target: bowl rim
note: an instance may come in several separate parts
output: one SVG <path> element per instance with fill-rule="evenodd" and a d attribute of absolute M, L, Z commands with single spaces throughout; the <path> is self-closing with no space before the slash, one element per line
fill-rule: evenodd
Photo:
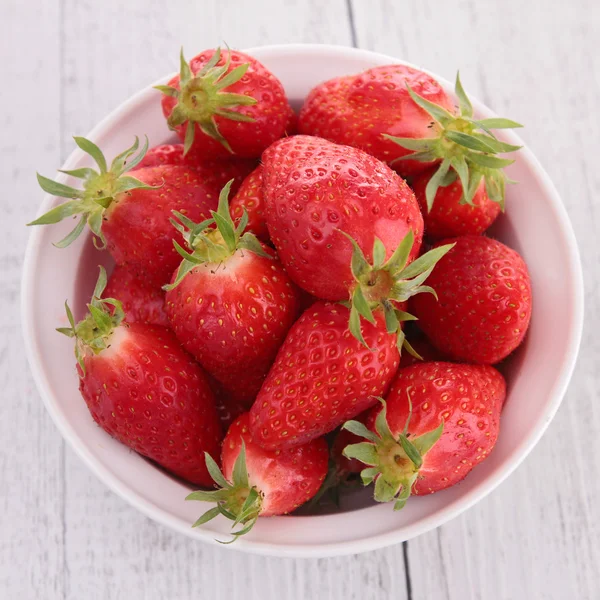
<path fill-rule="evenodd" d="M 573 283 L 573 313 L 569 316 L 571 325 L 565 350 L 563 363 L 544 411 L 538 418 L 538 423 L 513 451 L 514 459 L 495 471 L 481 484 L 463 496 L 429 516 L 415 522 L 381 534 L 369 535 L 350 541 L 325 544 L 281 544 L 241 538 L 235 545 L 237 549 L 256 554 L 295 557 L 323 557 L 347 555 L 376 549 L 406 540 L 436 528 L 459 515 L 487 495 L 508 477 L 523 461 L 540 439 L 555 415 L 562 401 L 575 366 L 583 329 L 584 301 L 583 273 L 576 238 L 566 210 L 554 185 L 538 160 L 513 131 L 507 135 L 512 142 L 523 146 L 519 157 L 531 166 L 561 227 L 564 246 L 568 252 L 567 261 Z M 34 263 L 41 245 L 41 230 L 33 228 L 30 234 L 24 258 L 21 285 L 21 306 L 22 328 L 27 358 L 36 386 L 49 414 L 65 440 L 93 473 L 114 492 L 149 518 L 192 538 L 215 543 L 212 532 L 192 528 L 180 519 L 137 494 L 105 467 L 93 456 L 57 407 L 44 373 L 41 353 L 35 342 L 33 327 L 33 300 L 31 291 L 35 277 Z M 325 44 L 282 44 L 253 47 L 243 51 L 261 60 L 272 57 L 324 55 L 334 57 L 353 57 L 409 65 L 431 75 L 447 89 L 452 89 L 452 84 L 444 78 L 421 67 L 385 54 L 344 46 Z M 127 111 L 144 102 L 153 85 L 165 82 L 169 77 L 162 77 L 155 83 L 140 90 L 113 110 L 94 127 L 86 137 L 93 140 L 115 125 Z M 82 150 L 74 149 L 61 168 L 68 170 L 82 157 Z M 46 193 L 37 214 L 42 214 L 53 203 L 53 197 Z M 492 111 L 474 97 L 470 96 L 476 110 L 493 115 Z M 305 519 L 322 519 L 328 516 L 303 517 Z"/>

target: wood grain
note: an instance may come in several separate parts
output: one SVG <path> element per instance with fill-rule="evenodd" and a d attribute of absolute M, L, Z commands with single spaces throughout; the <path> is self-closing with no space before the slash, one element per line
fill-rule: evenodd
<path fill-rule="evenodd" d="M 59 157 L 60 133 L 60 93 L 56 77 L 59 63 L 59 16 L 55 2 L 40 2 L 36 9 L 37 19 L 31 20 L 31 8 L 17 0 L 10 0 L 1 7 L 2 19 L 6 26 L 0 39 L 1 78 L 7 87 L 2 93 L 0 116 L 0 178 L 3 183 L 0 205 L 0 381 L 2 412 L 0 421 L 0 597 L 38 597 L 63 598 L 69 573 L 65 570 L 64 489 L 64 444 L 41 403 L 28 369 L 24 353 L 18 314 L 21 262 L 27 236 L 24 225 L 33 215 L 40 197 L 33 165 L 42 170 L 53 169 Z"/>
<path fill-rule="evenodd" d="M 365 3 L 354 2 L 359 46 L 399 56 L 452 79 L 459 66 L 465 87 L 498 113 L 528 125 L 520 133 L 549 172 L 566 205 L 579 242 L 586 278 L 586 325 L 579 362 L 563 406 L 541 442 L 513 476 L 476 507 L 444 527 L 409 542 L 409 559 L 414 598 L 600 598 L 600 581 L 590 566 L 600 563 L 600 513 L 594 500 L 599 494 L 600 413 L 597 403 L 600 312 L 599 275 L 600 250 L 596 240 L 600 227 L 600 201 L 597 193 L 600 177 L 592 162 L 600 129 L 600 120 L 593 106 L 600 93 L 600 59 L 596 48 L 600 27 L 600 9 L 596 2 L 578 2 L 571 11 L 547 10 L 554 2 L 505 0 L 501 2 L 412 2 L 409 19 L 404 2 L 381 2 L 381 11 L 371 10 Z"/>
<path fill-rule="evenodd" d="M 6 0 L 0 9 L 4 30 L 0 42 L 0 73 L 6 89 L 0 98 L 0 175 L 4 184 L 0 205 L 0 376 L 4 405 L 0 426 L 0 598 L 87 599 L 230 598 L 302 600 L 306 598 L 349 599 L 398 598 L 467 599 L 576 598 L 594 600 L 600 597 L 600 516 L 595 499 L 600 495 L 600 410 L 597 406 L 600 314 L 600 250 L 595 238 L 600 230 L 599 172 L 595 165 L 600 126 L 596 105 L 600 92 L 600 10 L 596 1 L 580 0 L 563 10 L 562 4 L 539 0 L 385 1 L 336 0 L 329 2 L 291 0 L 174 2 L 141 1 L 40 0 L 34 9 L 15 0 Z M 459 66 L 465 87 L 499 113 L 528 124 L 522 135 L 549 171 L 565 201 L 579 241 L 587 278 L 587 320 L 581 355 L 569 393 L 553 425 L 523 466 L 491 496 L 451 523 L 406 544 L 359 556 L 318 560 L 267 559 L 195 543 L 148 520 L 103 487 L 63 443 L 42 406 L 26 366 L 18 318 L 20 266 L 28 232 L 20 225 L 34 216 L 40 197 L 33 175 L 34 167 L 49 175 L 73 148 L 70 135 L 85 133 L 108 112 L 141 87 L 174 70 L 181 44 L 188 53 L 225 42 L 236 48 L 271 43 L 306 42 L 352 44 L 402 57 L 451 79 Z"/>

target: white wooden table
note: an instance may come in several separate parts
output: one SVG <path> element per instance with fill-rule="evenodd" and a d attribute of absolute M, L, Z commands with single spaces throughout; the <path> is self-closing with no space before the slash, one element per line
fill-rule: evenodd
<path fill-rule="evenodd" d="M 566 3 L 550 0 L 326 0 L 177 0 L 161 1 L 1 0 L 0 17 L 0 323 L 0 599 L 70 599 L 76 600 L 225 598 L 268 599 L 502 599 L 600 599 L 600 409 L 598 401 L 600 346 L 600 171 L 598 167 L 600 131 L 600 10 L 598 0 L 576 0 Z M 223 43 L 240 48 L 270 43 L 317 42 L 354 45 L 402 57 L 451 79 L 459 66 L 465 87 L 498 112 L 528 125 L 521 134 L 550 173 L 565 202 L 579 240 L 586 276 L 586 323 L 579 363 L 565 401 L 545 436 L 520 469 L 485 500 L 453 522 L 408 543 L 369 554 L 340 559 L 302 560 L 259 558 L 194 542 L 151 522 L 105 488 L 63 442 L 41 403 L 25 362 L 18 309 L 21 261 L 28 234 L 23 224 L 32 218 L 41 197 L 33 172 L 53 173 L 73 148 L 71 134 L 84 134 L 102 117 L 139 88 L 174 70 L 180 45 L 191 53 Z"/>

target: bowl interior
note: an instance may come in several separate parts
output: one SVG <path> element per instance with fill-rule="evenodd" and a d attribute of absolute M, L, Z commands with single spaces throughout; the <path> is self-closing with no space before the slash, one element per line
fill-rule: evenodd
<path fill-rule="evenodd" d="M 529 151 L 523 148 L 508 175 L 520 183 L 507 189 L 507 214 L 500 216 L 492 234 L 523 254 L 531 273 L 534 311 L 527 340 L 505 367 L 510 390 L 502 418 L 500 438 L 492 454 L 460 484 L 444 492 L 410 501 L 404 510 L 394 513 L 389 505 L 370 506 L 353 511 L 319 516 L 278 517 L 260 521 L 251 533 L 236 543 L 236 548 L 268 554 L 304 556 L 322 556 L 357 552 L 408 539 L 448 520 L 484 496 L 515 468 L 540 437 L 558 407 L 568 381 L 576 357 L 582 322 L 582 281 L 576 245 L 564 208 L 546 174 Z M 201 505 L 183 501 L 189 488 L 115 441 L 96 426 L 78 392 L 72 342 L 54 331 L 66 322 L 63 305 L 67 298 L 80 314 L 97 278 L 97 264 L 108 265 L 106 253 L 96 251 L 85 236 L 67 250 L 58 250 L 50 244 L 64 236 L 72 226 L 70 222 L 33 230 L 24 269 L 23 302 L 25 336 L 32 369 L 45 403 L 64 436 L 95 473 L 115 491 L 151 517 L 186 534 L 209 541 L 226 538 L 230 523 L 218 519 L 193 531 L 190 526 L 200 513 Z M 386 56 L 352 49 L 323 46 L 282 46 L 249 50 L 279 77 L 296 107 L 314 85 L 331 77 L 358 72 L 372 66 L 400 61 Z M 129 100 L 94 129 L 90 136 L 110 158 L 132 143 L 133 136 L 147 134 L 152 145 L 172 140 L 161 113 L 158 92 L 149 88 Z M 88 165 L 88 159 L 78 150 L 68 159 L 65 170 Z M 475 101 L 476 111 L 482 116 L 491 116 L 491 111 Z M 523 143 L 511 132 L 502 137 L 512 143 Z M 47 196 L 40 213 L 58 201 Z M 450 92 L 452 86 L 438 77 Z"/>

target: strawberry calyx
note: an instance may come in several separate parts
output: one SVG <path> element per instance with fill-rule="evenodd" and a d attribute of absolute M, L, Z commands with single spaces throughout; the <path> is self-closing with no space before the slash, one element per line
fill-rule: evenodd
<path fill-rule="evenodd" d="M 408 260 L 414 241 L 414 234 L 410 229 L 390 258 L 385 262 L 385 246 L 379 238 L 375 238 L 372 254 L 373 264 L 369 263 L 356 241 L 346 233 L 342 232 L 352 244 L 353 248 L 351 263 L 351 269 L 355 282 L 351 290 L 350 301 L 346 304 L 350 307 L 349 331 L 366 347 L 360 324 L 361 317 L 374 324 L 375 320 L 374 311 L 380 308 L 384 313 L 387 333 L 396 333 L 398 350 L 404 348 L 416 357 L 420 358 L 406 339 L 401 326 L 403 321 L 417 320 L 413 315 L 397 308 L 397 303 L 404 303 L 411 297 L 420 293 L 431 293 L 437 298 L 435 291 L 431 287 L 423 285 L 437 263 L 455 244 L 448 244 L 434 248 L 407 265 Z"/>
<path fill-rule="evenodd" d="M 246 230 L 249 218 L 245 207 L 237 225 L 230 215 L 228 198 L 233 181 L 233 178 L 222 189 L 219 195 L 218 211 L 211 211 L 212 217 L 197 224 L 181 213 L 174 211 L 174 215 L 179 220 L 171 219 L 171 223 L 182 235 L 188 248 L 184 249 L 177 241 L 173 240 L 174 247 L 183 259 L 178 269 L 173 283 L 167 285 L 162 289 L 169 290 L 175 288 L 192 269 L 200 264 L 211 263 L 219 264 L 231 257 L 237 250 L 244 249 L 264 257 L 271 258 L 264 250 L 260 242 L 252 232 Z"/>
<path fill-rule="evenodd" d="M 193 145 L 197 123 L 203 133 L 222 144 L 229 152 L 234 153 L 228 142 L 220 132 L 215 120 L 216 116 L 240 122 L 254 122 L 253 118 L 232 109 L 241 106 L 255 105 L 258 101 L 251 96 L 226 92 L 226 88 L 241 79 L 249 69 L 250 63 L 241 64 L 228 73 L 231 62 L 231 55 L 228 51 L 225 63 L 221 66 L 216 66 L 221 57 L 221 51 L 218 47 L 211 58 L 198 73 L 193 75 L 189 64 L 185 59 L 182 48 L 180 55 L 179 89 L 171 86 L 158 85 L 154 87 L 164 94 L 177 99 L 177 103 L 166 121 L 171 129 L 188 122 L 184 142 L 184 156 Z"/>
<path fill-rule="evenodd" d="M 439 166 L 426 187 L 426 199 L 428 210 L 431 210 L 438 189 L 449 185 L 459 178 L 463 191 L 461 202 L 474 206 L 473 199 L 483 178 L 488 197 L 499 204 L 504 211 L 505 189 L 506 183 L 515 183 L 508 179 L 503 169 L 515 161 L 499 157 L 498 154 L 516 151 L 522 147 L 498 141 L 492 130 L 517 128 L 523 125 L 509 119 L 499 118 L 477 119 L 473 117 L 473 107 L 461 84 L 459 74 L 457 73 L 455 91 L 459 104 L 459 115 L 452 114 L 442 107 L 423 98 L 407 86 L 408 92 L 415 103 L 429 114 L 440 127 L 440 136 L 430 138 L 402 138 L 383 133 L 383 136 L 413 153 L 396 159 L 391 163 L 402 160 L 415 160 L 421 162 L 439 161 Z"/>
<path fill-rule="evenodd" d="M 426 454 L 441 437 L 444 426 L 443 422 L 435 429 L 413 438 L 408 431 L 412 408 L 409 394 L 409 414 L 402 432 L 396 437 L 392 434 L 387 421 L 386 402 L 379 397 L 382 407 L 375 421 L 375 433 L 358 421 L 348 421 L 342 427 L 359 436 L 364 438 L 368 441 L 346 446 L 343 453 L 347 458 L 359 460 L 368 466 L 360 473 L 363 484 L 367 486 L 374 482 L 374 499 L 378 502 L 386 502 L 395 501 L 394 510 L 400 510 L 405 506 L 423 463 L 423 458 Z"/>
<path fill-rule="evenodd" d="M 94 235 L 94 243 L 98 249 L 106 247 L 106 241 L 102 231 L 102 225 L 105 212 L 117 197 L 120 194 L 136 189 L 152 189 L 154 188 L 125 173 L 135 168 L 144 157 L 148 149 L 148 138 L 138 153 L 139 141 L 137 136 L 132 146 L 114 158 L 109 169 L 106 159 L 98 146 L 86 138 L 74 136 L 74 139 L 79 148 L 91 156 L 98 166 L 98 170 L 86 167 L 73 170 L 59 171 L 65 174 L 83 180 L 82 189 L 77 189 L 55 181 L 38 174 L 37 179 L 40 186 L 46 193 L 71 200 L 57 206 L 28 224 L 27 226 L 53 224 L 76 215 L 81 215 L 77 225 L 66 237 L 53 245 L 63 249 L 78 238 L 87 224 Z"/>
<path fill-rule="evenodd" d="M 242 446 L 234 465 L 231 482 L 226 479 L 219 467 L 209 454 L 205 453 L 206 466 L 218 489 L 211 491 L 195 491 L 187 496 L 185 500 L 192 500 L 215 503 L 216 506 L 208 510 L 194 523 L 192 527 L 197 527 L 211 520 L 217 516 L 222 515 L 233 521 L 232 530 L 239 525 L 241 528 L 232 532 L 233 539 L 226 543 L 231 543 L 251 530 L 255 524 L 261 512 L 263 497 L 262 493 L 254 486 L 250 485 L 246 464 L 246 453 L 245 444 L 242 440 Z"/>
<path fill-rule="evenodd" d="M 85 375 L 85 369 L 83 358 L 87 352 L 91 352 L 96 355 L 109 347 L 112 333 L 123 322 L 125 315 L 121 302 L 113 298 L 101 298 L 107 283 L 107 276 L 105 268 L 100 266 L 100 273 L 90 302 L 87 306 L 88 310 L 86 317 L 76 324 L 71 310 L 67 302 L 65 302 L 65 309 L 70 326 L 55 329 L 60 333 L 75 339 L 75 354 L 78 364 Z"/>

